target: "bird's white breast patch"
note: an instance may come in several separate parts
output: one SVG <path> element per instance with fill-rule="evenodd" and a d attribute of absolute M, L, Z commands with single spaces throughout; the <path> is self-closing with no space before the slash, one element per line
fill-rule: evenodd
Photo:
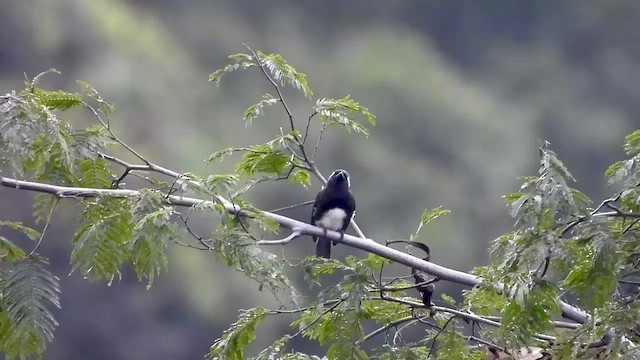
<path fill-rule="evenodd" d="M 316 220 L 315 225 L 317 226 L 321 225 L 330 230 L 338 230 L 342 228 L 344 220 L 347 215 L 345 211 L 339 208 L 334 208 L 325 212 L 323 216 L 318 220 Z"/>

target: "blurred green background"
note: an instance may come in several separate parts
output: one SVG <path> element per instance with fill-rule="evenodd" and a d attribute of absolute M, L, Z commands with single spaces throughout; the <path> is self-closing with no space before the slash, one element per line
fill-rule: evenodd
<path fill-rule="evenodd" d="M 623 157 L 622 138 L 640 125 L 640 80 L 637 69 L 640 58 L 640 2 L 628 0 L 592 1 L 588 0 L 388 1 L 327 0 L 323 1 L 85 0 L 1 0 L 0 19 L 0 91 L 22 88 L 24 79 L 54 66 L 62 75 L 48 76 L 42 86 L 74 91 L 77 78 L 89 82 L 118 108 L 111 120 L 120 136 L 151 160 L 175 170 L 207 174 L 229 171 L 232 161 L 205 167 L 204 158 L 219 148 L 265 142 L 273 137 L 286 119 L 280 108 L 272 107 L 247 130 L 241 118 L 244 110 L 270 89 L 259 73 L 252 71 L 227 76 L 219 89 L 206 81 L 209 73 L 225 65 L 229 54 L 245 51 L 242 42 L 265 52 L 279 53 L 306 75 L 317 97 L 341 97 L 349 93 L 378 116 L 378 125 L 368 138 L 350 136 L 338 128 L 327 133 L 317 161 L 325 175 L 338 166 L 349 170 L 358 204 L 357 221 L 366 234 L 377 240 L 406 237 L 415 229 L 422 210 L 442 205 L 454 213 L 424 230 L 421 239 L 432 247 L 434 262 L 465 271 L 488 261 L 487 243 L 513 226 L 500 195 L 517 190 L 516 176 L 536 173 L 540 142 L 548 140 L 579 181 L 576 186 L 597 201 L 613 193 L 601 175 L 609 164 Z M 69 254 L 76 213 L 72 203 L 56 213 L 41 249 L 62 281 L 62 309 L 54 312 L 60 323 L 45 359 L 200 359 L 214 340 L 236 319 L 237 310 L 262 305 L 277 306 L 270 294 L 259 292 L 257 285 L 216 261 L 210 253 L 172 246 L 169 273 L 164 273 L 149 291 L 129 270 L 114 284 L 91 283 L 70 272 Z M 312 199 L 319 187 L 316 181 L 309 190 L 279 182 L 254 192 L 251 199 L 260 208 L 269 209 Z M 33 224 L 30 217 L 32 195 L 0 187 L 0 218 Z M 289 318 L 271 318 L 260 330 L 254 348 L 261 348 L 286 332 Z M 294 261 L 314 251 L 310 239 L 302 238 L 284 249 L 267 249 Z M 301 126 L 314 103 L 289 90 L 286 95 Z M 77 112 L 69 116 L 78 127 L 90 123 L 87 113 Z M 336 257 L 365 254 L 351 248 L 335 247 Z M 309 217 L 309 207 L 284 213 L 304 221 Z M 316 346 L 300 340 L 294 344 L 298 350 L 320 353 Z M 302 290 L 307 288 L 299 270 L 291 275 Z M 460 288 L 440 285 L 439 290 L 458 296 Z M 211 227 L 205 217 L 197 225 L 203 230 Z"/>

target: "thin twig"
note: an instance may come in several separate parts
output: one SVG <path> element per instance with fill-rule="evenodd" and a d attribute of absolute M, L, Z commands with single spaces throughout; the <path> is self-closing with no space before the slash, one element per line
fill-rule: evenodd
<path fill-rule="evenodd" d="M 213 250 L 213 247 L 206 243 L 203 237 L 199 235 L 195 234 L 195 233 L 188 224 L 188 218 L 185 218 L 181 213 L 177 213 L 178 217 L 181 219 L 184 224 L 186 229 L 190 235 L 195 238 L 198 242 L 208 250 Z"/>
<path fill-rule="evenodd" d="M 319 146 L 325 129 L 326 129 L 326 125 L 324 124 L 323 124 L 320 131 L 316 144 L 312 153 L 311 158 L 312 162 L 315 158 L 315 155 L 317 150 Z"/>
<path fill-rule="evenodd" d="M 314 200 L 310 200 L 304 202 L 286 206 L 270 210 L 267 211 L 274 213 L 275 213 L 286 210 L 292 209 L 297 207 L 309 205 L 314 203 Z"/>
<path fill-rule="evenodd" d="M 288 243 L 292 240 L 298 237 L 302 234 L 301 231 L 297 230 L 294 229 L 294 230 L 290 235 L 285 238 L 277 240 L 260 240 L 256 241 L 255 245 L 283 245 Z"/>
<path fill-rule="evenodd" d="M 308 137 L 309 131 L 310 126 L 312 118 L 317 114 L 317 111 L 314 110 L 309 116 L 307 120 L 307 123 L 305 129 L 305 133 L 303 137 L 302 144 L 303 145 L 305 144 Z"/>
<path fill-rule="evenodd" d="M 293 335 L 292 334 L 291 338 L 294 338 L 305 332 L 308 329 L 320 320 L 323 316 L 332 311 L 344 301 L 344 299 L 341 299 L 341 301 L 337 302 L 333 305 L 327 309 L 322 312 L 318 317 L 308 324 L 303 328 L 302 328 Z"/>
<path fill-rule="evenodd" d="M 41 244 L 45 234 L 51 222 L 52 215 L 57 204 L 59 200 L 59 198 L 55 197 L 52 205 L 46 220 L 46 222 L 40 235 L 40 237 L 37 243 L 30 253 L 29 252 L 29 256 L 33 255 L 39 247 Z"/>
<path fill-rule="evenodd" d="M 427 358 L 430 358 L 433 350 L 434 350 L 436 342 L 437 339 L 439 335 L 445 331 L 447 326 L 448 326 L 453 319 L 455 319 L 455 316 L 453 316 L 449 318 L 441 328 L 439 332 L 437 333 L 433 339 L 433 344 L 430 349 L 429 354 L 428 352 Z"/>
<path fill-rule="evenodd" d="M 83 106 L 91 111 L 100 123 L 109 133 L 112 139 L 117 142 L 135 156 L 139 159 L 144 162 L 148 165 L 151 163 L 144 157 L 135 150 L 120 139 L 119 139 L 111 129 L 110 125 L 102 119 L 96 110 L 92 106 L 85 102 L 83 102 Z"/>

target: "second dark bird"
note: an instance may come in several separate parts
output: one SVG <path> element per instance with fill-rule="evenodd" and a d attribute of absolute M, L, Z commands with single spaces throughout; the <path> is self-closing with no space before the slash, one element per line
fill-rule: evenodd
<path fill-rule="evenodd" d="M 350 178 L 348 172 L 344 170 L 338 169 L 333 172 L 327 181 L 326 185 L 317 195 L 313 206 L 311 218 L 311 224 L 324 228 L 326 236 L 326 229 L 330 230 L 339 231 L 343 236 L 355 212 L 356 204 L 355 200 L 350 191 Z M 331 241 L 325 238 L 319 238 L 314 235 L 313 240 L 317 242 L 316 249 L 316 256 L 320 256 L 326 258 L 330 258 L 331 250 Z"/>

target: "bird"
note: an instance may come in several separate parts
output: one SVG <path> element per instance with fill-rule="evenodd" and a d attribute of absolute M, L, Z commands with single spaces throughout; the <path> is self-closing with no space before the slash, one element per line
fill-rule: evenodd
<path fill-rule="evenodd" d="M 355 213 L 356 204 L 355 199 L 350 190 L 350 177 L 348 172 L 341 169 L 336 169 L 328 179 L 325 187 L 318 192 L 313 205 L 310 224 L 324 228 L 324 238 L 319 238 L 313 235 L 313 241 L 316 242 L 316 256 L 326 258 L 330 258 L 331 250 L 331 241 L 325 237 L 328 229 L 340 232 L 342 239 L 349 224 Z M 337 244 L 334 240 L 333 245 Z"/>

